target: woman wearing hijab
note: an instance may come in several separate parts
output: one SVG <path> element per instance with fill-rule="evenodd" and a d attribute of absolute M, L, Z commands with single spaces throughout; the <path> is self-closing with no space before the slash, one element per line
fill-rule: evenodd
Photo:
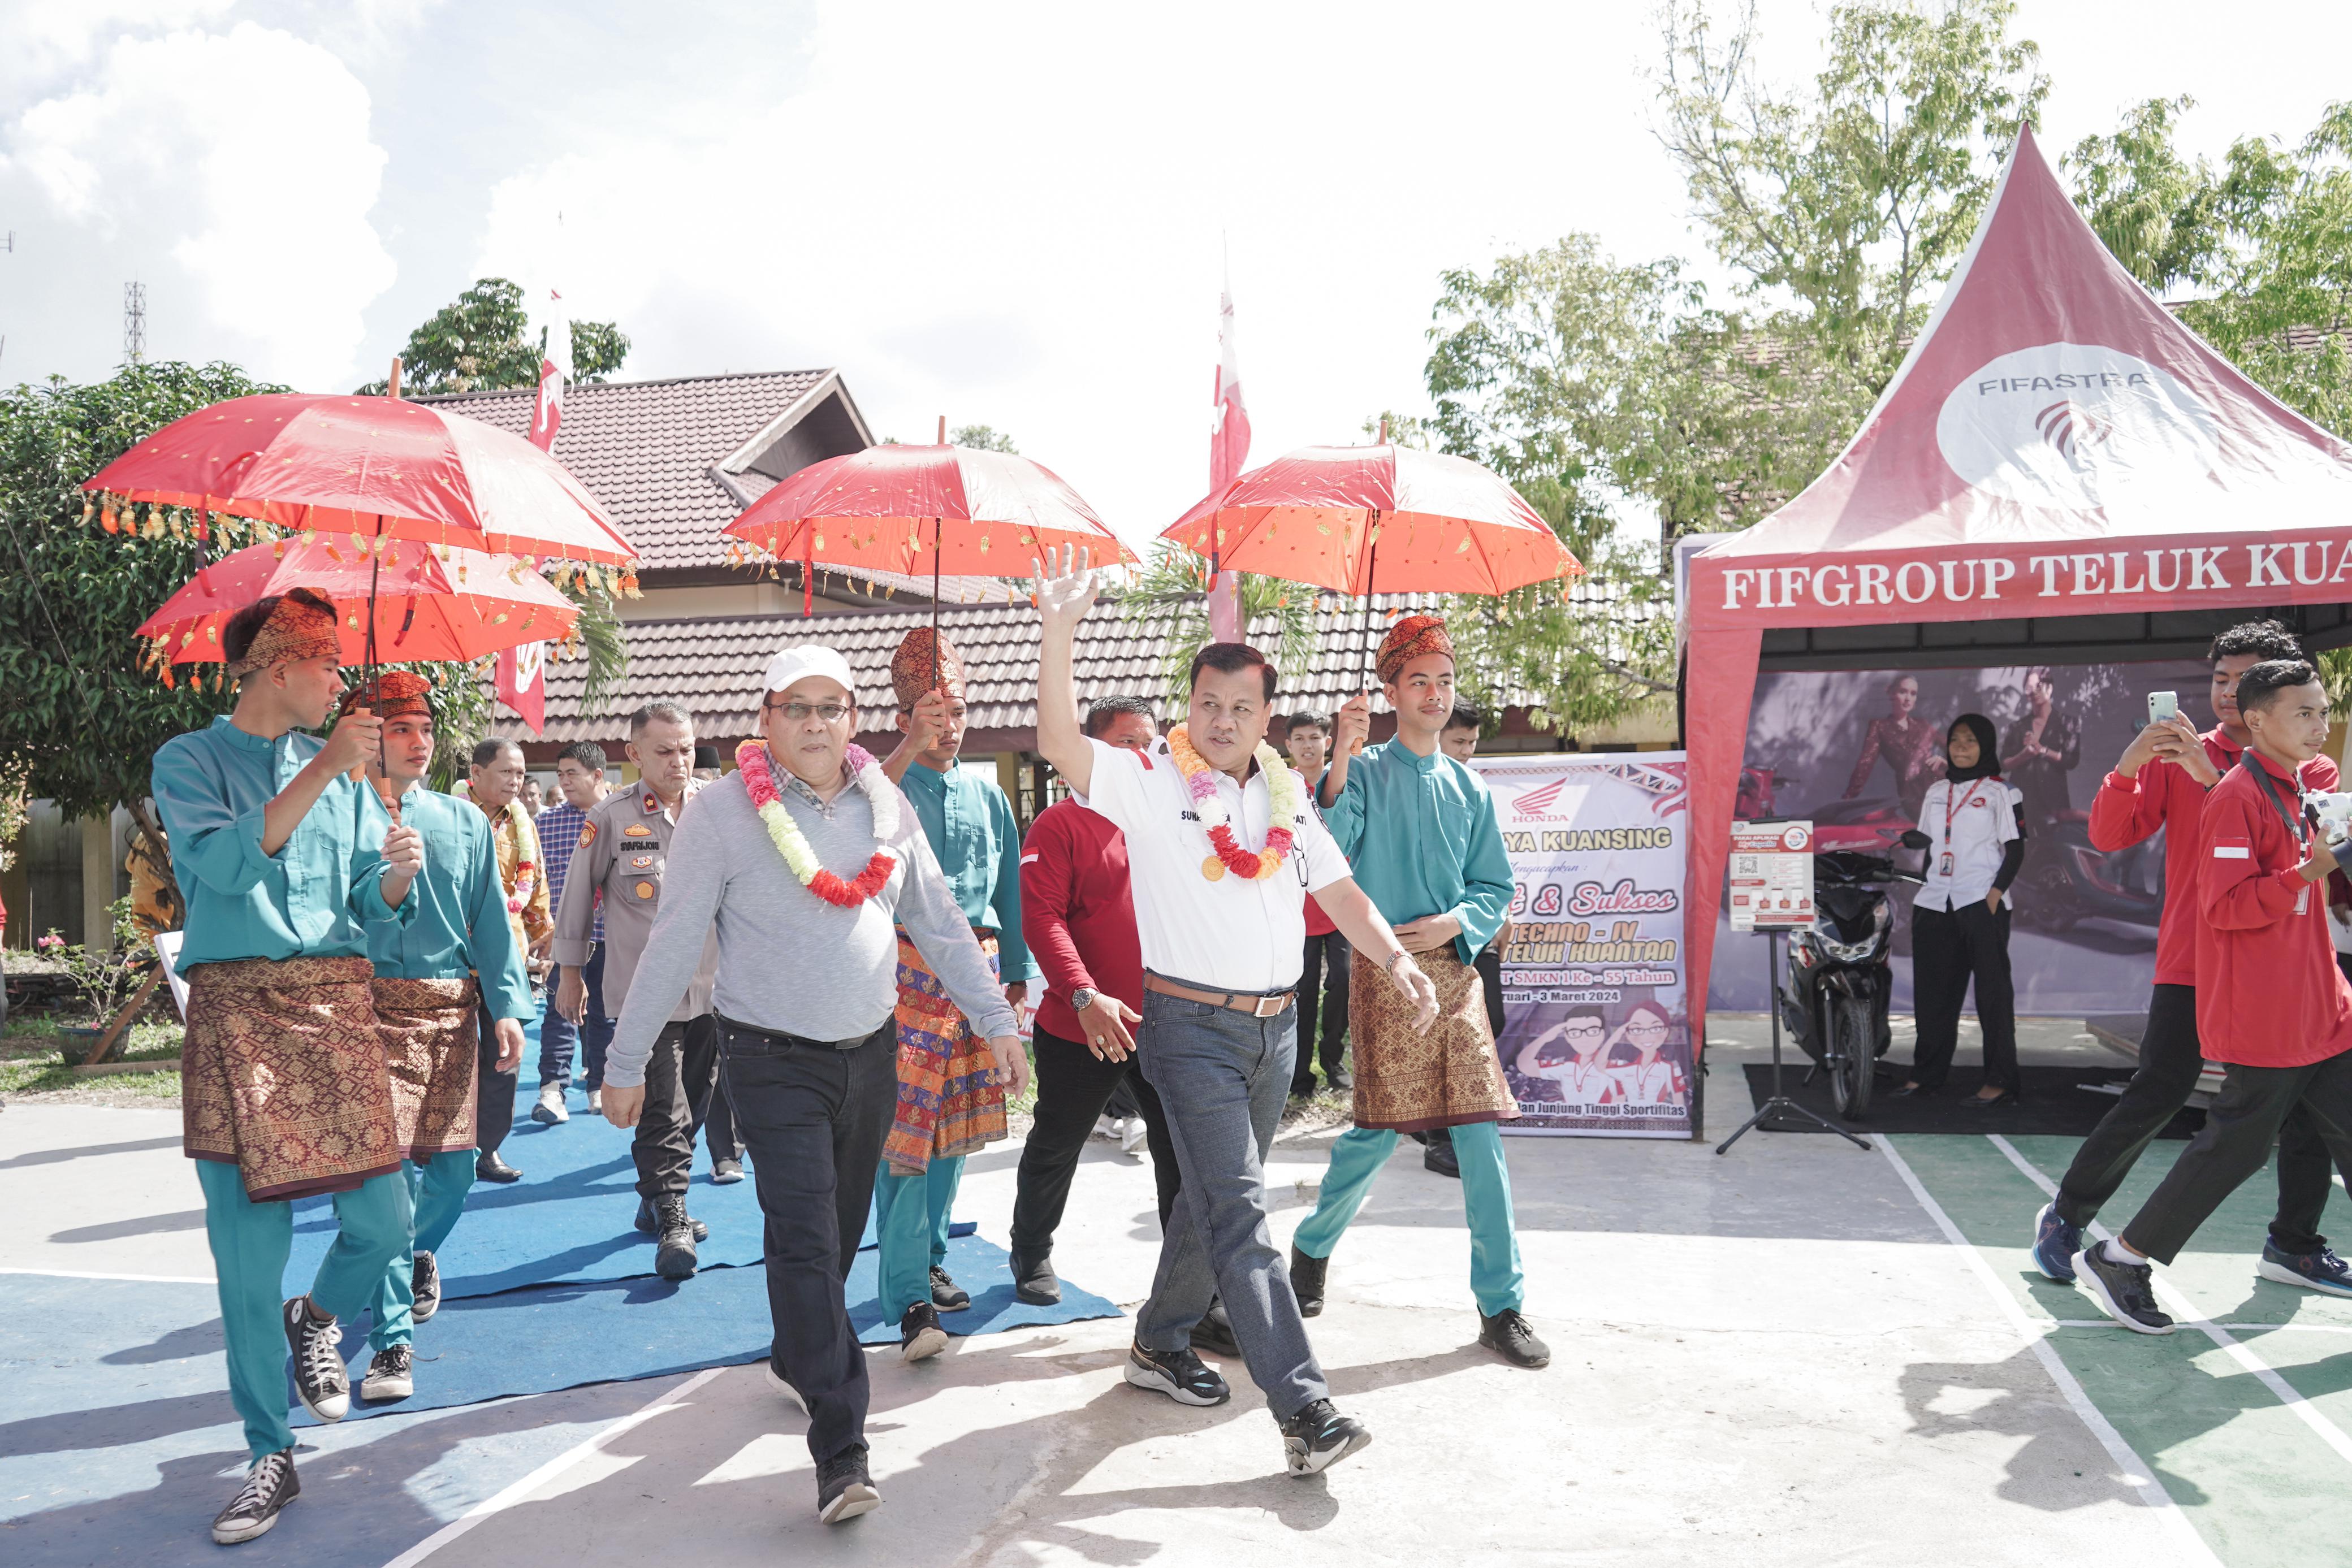
<path fill-rule="evenodd" d="M 1978 1093 L 1961 1103 L 1970 1109 L 1987 1109 L 2017 1102 L 2020 1090 L 2009 946 L 2011 916 L 2005 895 L 2022 864 L 2025 831 L 2021 794 L 2002 780 L 1994 728 L 1984 716 L 1967 713 L 1954 722 L 1946 735 L 1946 772 L 1925 793 L 1917 825 L 1929 838 L 1923 884 L 1915 898 L 1913 944 L 1916 1041 L 1911 1078 L 1898 1095 L 1930 1095 L 1941 1091 L 1956 1048 L 1959 1014 L 1972 977 L 1983 1042 L 1984 1079 Z"/>

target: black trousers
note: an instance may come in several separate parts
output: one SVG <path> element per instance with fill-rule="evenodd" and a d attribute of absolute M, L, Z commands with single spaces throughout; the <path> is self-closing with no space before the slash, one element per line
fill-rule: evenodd
<path fill-rule="evenodd" d="M 2230 1064 L 2205 1125 L 2175 1163 L 2157 1190 L 2120 1233 L 2132 1249 L 2168 1265 L 2217 1207 L 2263 1164 L 2289 1114 L 2300 1109 L 2338 1164 L 2352 1171 L 2352 1051 L 2313 1063 L 2293 1068 L 2263 1068 Z"/>
<path fill-rule="evenodd" d="M 1049 1253 L 1064 1212 L 1076 1166 L 1095 1122 L 1118 1089 L 1130 1089 L 1145 1124 L 1163 1228 L 1181 1188 L 1179 1168 L 1161 1103 L 1132 1057 L 1124 1061 L 1101 1061 L 1081 1042 L 1061 1038 L 1040 1027 L 1034 1033 L 1034 1053 L 1038 1091 L 1033 1124 L 1020 1159 L 1011 1232 L 1012 1249 L 1026 1257 Z"/>
<path fill-rule="evenodd" d="M 478 1009 L 478 1036 L 477 1147 L 480 1154 L 496 1155 L 512 1129 L 520 1064 L 504 1072 L 497 1071 L 498 1050 L 494 1019 L 486 1008 Z"/>
<path fill-rule="evenodd" d="M 1297 993 L 1297 1054 L 1291 1085 L 1296 1093 L 1312 1091 L 1316 1059 L 1319 1055 L 1326 1082 L 1335 1079 L 1342 1065 L 1349 1006 L 1349 998 L 1351 950 L 1345 937 L 1337 932 L 1306 936 L 1303 954 L 1304 965 Z M 1319 1052 L 1317 1047 L 1319 1018 Z"/>
<path fill-rule="evenodd" d="M 1957 1046 L 1959 1015 L 1973 977 L 1976 1009 L 1983 1037 L 1984 1083 L 2009 1090 L 2020 1088 L 2009 940 L 2011 914 L 2005 902 L 1997 914 L 1977 900 L 1948 912 L 1914 904 L 1914 976 L 1916 1035 L 1912 1078 L 1923 1090 L 1935 1091 L 1945 1083 Z"/>
<path fill-rule="evenodd" d="M 771 1365 L 804 1400 L 810 1412 L 807 1446 L 819 1464 L 862 1440 L 870 1395 L 866 1360 L 845 1311 L 844 1287 L 863 1236 L 883 1146 L 897 1104 L 896 1029 L 889 1021 L 849 1051 L 727 1024 L 714 1026 L 724 1079 L 751 1154 L 756 1191 L 764 1217 L 764 1263 L 772 1328 Z"/>
<path fill-rule="evenodd" d="M 707 1145 L 713 1159 L 741 1159 L 743 1151 L 729 1096 L 719 1085 L 718 1025 L 714 1015 L 705 1014 L 690 1020 L 666 1023 L 655 1043 L 645 1071 L 646 1102 L 632 1142 L 632 1157 L 639 1176 L 635 1187 L 641 1197 L 653 1199 L 687 1193 L 696 1134 L 708 1127 Z"/>
<path fill-rule="evenodd" d="M 1499 945 L 1491 944 L 1476 956 L 1474 966 L 1481 978 L 1484 1000 L 1492 1033 L 1498 1041 L 1503 1036 L 1506 1020 L 1501 969 L 1502 951 Z"/>
<path fill-rule="evenodd" d="M 2197 1028 L 2195 987 L 2159 983 L 2153 989 L 2137 1068 L 2124 1092 L 2086 1139 L 2063 1177 L 2054 1207 L 2061 1218 L 2085 1228 L 2115 1193 L 2154 1137 L 2187 1103 L 2199 1077 L 2203 1058 Z M 2308 1115 L 2299 1105 L 2287 1113 L 2278 1130 L 2277 1174 L 2278 1207 L 2269 1230 L 2273 1243 L 2294 1254 L 2315 1251 L 2326 1244 L 2318 1228 L 2332 1188 L 2330 1154 Z"/>

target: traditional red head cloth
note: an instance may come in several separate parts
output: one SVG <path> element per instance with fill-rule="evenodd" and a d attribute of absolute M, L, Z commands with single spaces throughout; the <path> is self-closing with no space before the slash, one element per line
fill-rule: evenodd
<path fill-rule="evenodd" d="M 1433 614 L 1418 613 L 1402 617 L 1391 627 L 1381 644 L 1376 660 L 1376 673 L 1383 684 L 1396 680 L 1407 664 L 1416 659 L 1432 654 L 1454 655 L 1454 648 L 1443 619 Z"/>
<path fill-rule="evenodd" d="M 296 588 L 282 596 L 253 639 L 243 658 L 227 663 L 226 674 L 240 678 L 284 660 L 299 660 L 340 654 L 336 612 L 331 602 L 309 589 Z"/>
<path fill-rule="evenodd" d="M 919 627 L 908 632 L 892 657 L 891 676 L 897 701 L 901 709 L 909 708 L 934 687 L 933 632 L 929 627 Z M 953 645 L 942 633 L 938 640 L 938 685 L 951 698 L 960 700 L 964 697 L 965 670 Z"/>
<path fill-rule="evenodd" d="M 411 672 L 396 670 L 379 671 L 372 710 L 381 718 L 412 716 L 432 720 L 436 718 L 430 700 L 431 684 L 425 677 Z M 339 712 L 347 715 L 355 707 L 370 700 L 363 682 L 350 688 L 339 705 Z"/>

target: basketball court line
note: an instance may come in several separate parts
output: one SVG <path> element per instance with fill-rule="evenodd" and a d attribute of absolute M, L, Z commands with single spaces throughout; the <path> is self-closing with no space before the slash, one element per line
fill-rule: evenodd
<path fill-rule="evenodd" d="M 2186 1326 L 2204 1334 L 2242 1370 L 2253 1375 L 2340 1458 L 2352 1464 L 2352 1437 L 2315 1407 L 2224 1325 L 2210 1319 L 2160 1264 L 2154 1280 L 2156 1291 L 2174 1316 Z M 1986 1139 L 2050 1198 L 2057 1196 L 2057 1186 L 2000 1134 L 1987 1134 Z M 2113 1239 L 2112 1232 L 2095 1221 L 2087 1230 L 2101 1241 Z"/>
<path fill-rule="evenodd" d="M 2015 1299 L 1885 1136 L 1872 1140 L 1950 1245 L 1958 1251 L 2007 1322 L 2030 1350 L 2067 1404 L 2108 1454 L 2126 1485 L 2176 1532 L 2189 1561 L 2221 1567 L 2221 1560 L 2167 1490 L 2152 1467 L 2143 1460 L 2095 1404 L 2050 1344 L 2047 1333 L 2028 1317 Z"/>

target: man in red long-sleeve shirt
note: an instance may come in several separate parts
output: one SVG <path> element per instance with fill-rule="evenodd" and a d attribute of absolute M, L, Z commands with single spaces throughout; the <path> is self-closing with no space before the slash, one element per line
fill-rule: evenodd
<path fill-rule="evenodd" d="M 1046 990 L 1038 1009 L 1034 1043 L 1039 1096 L 1018 1169 L 1010 1265 L 1018 1297 L 1037 1305 L 1059 1301 L 1060 1286 L 1051 1264 L 1052 1244 L 1086 1139 L 1120 1083 L 1129 1085 L 1142 1116 L 1164 1223 L 1180 1190 L 1179 1168 L 1159 1098 L 1136 1067 L 1130 1025 L 1139 1021 L 1144 978 L 1123 832 L 1109 821 L 1072 798 L 1040 812 L 1023 843 L 1020 862 L 1023 936 L 1045 977 Z M 1087 718 L 1087 734 L 1108 744 L 1144 751 L 1158 737 L 1150 706 L 1138 698 L 1114 697 L 1095 703 Z"/>
<path fill-rule="evenodd" d="M 2236 700 L 2240 679 L 2259 662 L 2302 657 L 2301 647 L 2285 627 L 2268 620 L 2241 623 L 2218 634 L 2209 651 L 2215 728 L 2199 737 L 2184 718 L 2148 726 L 2128 747 L 2094 799 L 2089 832 L 2094 846 L 2112 853 L 2166 830 L 2166 900 L 2159 928 L 2156 975 L 2137 1071 L 2120 1098 L 2084 1143 L 2059 1185 L 2058 1196 L 2036 1218 L 2032 1252 L 2038 1267 L 2051 1280 L 2074 1281 L 2083 1231 L 2120 1186 L 2151 1140 L 2187 1103 L 2210 1050 L 2200 1044 L 2197 904 L 2200 823 L 2211 790 L 2235 768 L 2250 739 Z M 2290 1113 L 2280 1130 L 2277 1166 L 2279 1200 L 2260 1267 L 2263 1276 L 2336 1294 L 2352 1294 L 2352 1274 L 2317 1230 L 2331 1188 L 2329 1153 L 2306 1114 Z M 2338 769 L 2328 758 L 2315 756 L 2303 764 L 2300 789 L 2335 789 Z"/>
<path fill-rule="evenodd" d="M 2303 1110 L 2336 1158 L 2352 1167 L 2352 986 L 2336 964 L 2324 883 L 2337 863 L 2327 844 L 2314 834 L 2301 800 L 2299 772 L 2325 746 L 2328 707 L 2316 669 L 2299 657 L 2259 664 L 2241 676 L 2237 702 L 2251 739 L 2238 764 L 2210 793 L 2197 833 L 2197 1024 L 2206 1054 L 2226 1064 L 2223 1084 L 2204 1127 L 2116 1239 L 2079 1254 L 2076 1272 L 2111 1317 L 2137 1333 L 2168 1334 L 2175 1325 L 2154 1303 L 2150 1260 L 2169 1264 L 2207 1217 L 2263 1163 L 2289 1113 Z"/>

